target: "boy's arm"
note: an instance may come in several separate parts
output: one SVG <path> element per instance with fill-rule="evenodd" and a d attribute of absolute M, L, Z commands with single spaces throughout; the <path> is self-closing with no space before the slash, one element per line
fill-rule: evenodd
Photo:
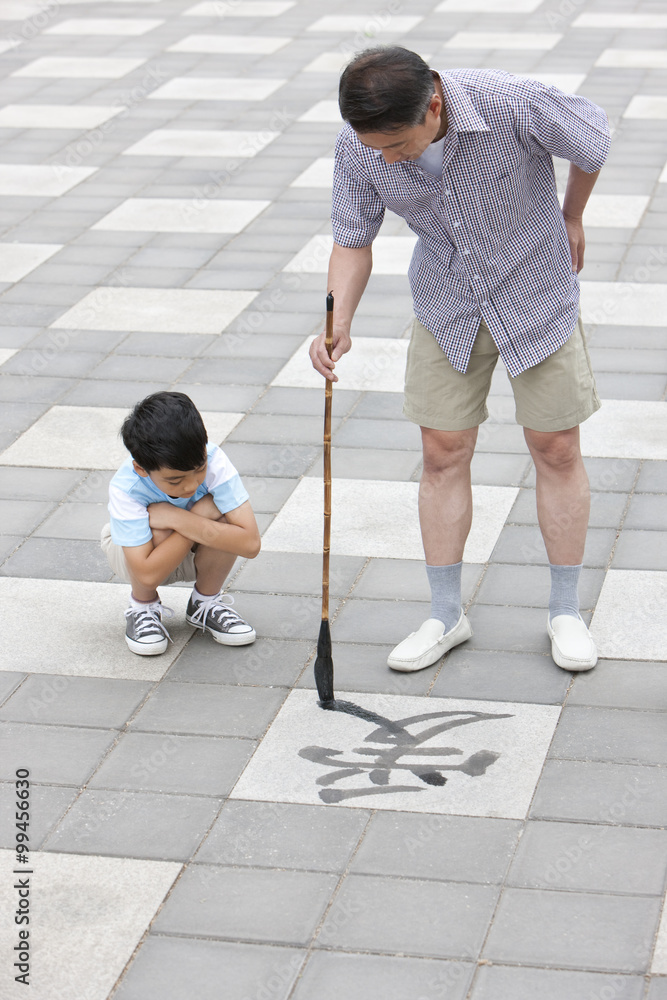
<path fill-rule="evenodd" d="M 253 511 L 249 500 L 223 515 L 218 511 L 219 520 L 212 519 L 194 510 L 188 511 L 166 502 L 152 504 L 148 507 L 150 527 L 154 529 L 170 529 L 179 535 L 189 540 L 190 545 L 195 542 L 208 547 L 232 553 L 247 558 L 253 558 L 260 552 L 261 540 Z M 208 496 L 201 499 L 208 500 Z"/>
<path fill-rule="evenodd" d="M 176 566 L 180 564 L 192 547 L 192 541 L 173 531 L 164 541 L 157 544 L 152 539 L 142 545 L 123 548 L 127 564 L 133 576 L 143 584 L 150 587 L 156 587 L 172 573 Z"/>

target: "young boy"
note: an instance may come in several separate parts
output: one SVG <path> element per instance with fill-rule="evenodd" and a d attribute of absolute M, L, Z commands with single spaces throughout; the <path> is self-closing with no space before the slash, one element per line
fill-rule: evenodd
<path fill-rule="evenodd" d="M 109 489 L 110 523 L 103 528 L 101 542 L 115 575 L 132 585 L 126 630 L 128 648 L 139 655 L 155 655 L 166 651 L 170 637 L 162 621 L 162 613 L 174 614 L 162 606 L 156 589 L 157 585 L 195 580 L 186 613 L 187 622 L 210 633 L 219 644 L 242 645 L 255 641 L 254 629 L 229 607 L 234 600 L 219 593 L 237 557 L 254 558 L 260 550 L 260 537 L 248 495 L 235 468 L 218 445 L 209 443 L 201 416 L 189 397 L 179 392 L 156 392 L 137 404 L 122 426 L 121 435 L 130 456 L 112 479 Z"/>

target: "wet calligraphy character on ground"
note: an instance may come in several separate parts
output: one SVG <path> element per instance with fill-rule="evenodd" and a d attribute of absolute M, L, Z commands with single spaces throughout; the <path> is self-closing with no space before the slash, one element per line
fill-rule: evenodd
<path fill-rule="evenodd" d="M 424 790 L 423 786 L 444 786 L 447 781 L 443 771 L 459 771 L 473 778 L 482 775 L 501 755 L 487 749 L 481 749 L 459 763 L 448 763 L 447 758 L 465 755 L 461 749 L 449 746 L 425 746 L 429 741 L 443 733 L 459 727 L 498 719 L 513 718 L 510 714 L 473 711 L 439 711 L 410 716 L 395 721 L 347 702 L 337 700 L 322 708 L 346 713 L 375 724 L 376 728 L 364 739 L 365 745 L 350 751 L 350 759 L 342 759 L 346 751 L 317 746 L 309 746 L 299 751 L 299 756 L 316 764 L 334 769 L 317 778 L 320 798 L 327 803 L 338 803 L 350 798 L 399 792 L 417 793 Z M 337 782 L 363 774 L 368 781 L 354 787 L 334 788 Z M 410 774 L 423 785 L 404 783 Z M 390 784 L 392 776 L 401 783 Z"/>

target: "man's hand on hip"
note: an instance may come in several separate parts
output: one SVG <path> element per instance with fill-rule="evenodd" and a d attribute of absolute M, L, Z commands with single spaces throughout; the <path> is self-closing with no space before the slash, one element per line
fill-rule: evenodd
<path fill-rule="evenodd" d="M 571 252 L 572 268 L 573 273 L 579 273 L 582 269 L 584 265 L 585 237 L 582 218 L 564 217 Z"/>

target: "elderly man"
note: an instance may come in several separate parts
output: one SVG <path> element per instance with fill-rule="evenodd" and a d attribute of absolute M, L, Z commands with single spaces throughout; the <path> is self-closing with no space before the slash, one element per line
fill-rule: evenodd
<path fill-rule="evenodd" d="M 350 325 L 372 269 L 372 246 L 387 207 L 404 218 L 418 238 L 409 273 L 416 315 L 407 358 L 404 414 L 421 428 L 424 461 L 419 497 L 419 517 L 432 598 L 431 617 L 392 651 L 387 664 L 397 671 L 422 670 L 473 633 L 461 606 L 461 560 L 472 517 L 470 466 L 480 423 L 487 418 L 486 400 L 498 355 L 506 366 L 514 394 L 516 414 L 535 465 L 538 518 L 550 562 L 551 590 L 547 626 L 555 662 L 566 670 L 588 670 L 596 664 L 597 652 L 579 611 L 578 586 L 589 516 L 590 493 L 579 445 L 579 424 L 600 407 L 580 319 L 578 274 L 584 260 L 583 210 L 609 150 L 610 136 L 605 112 L 589 101 L 535 81 L 492 70 L 432 71 L 417 54 L 396 46 L 363 52 L 345 69 L 340 82 L 340 110 L 346 124 L 337 138 L 332 216 L 334 241 L 327 286 L 335 292 L 334 350 L 330 360 L 321 334 L 311 345 L 311 362 L 320 373 L 336 382 L 335 363 L 351 346 Z M 569 179 L 562 212 L 557 197 L 552 155 L 570 160 Z"/>

